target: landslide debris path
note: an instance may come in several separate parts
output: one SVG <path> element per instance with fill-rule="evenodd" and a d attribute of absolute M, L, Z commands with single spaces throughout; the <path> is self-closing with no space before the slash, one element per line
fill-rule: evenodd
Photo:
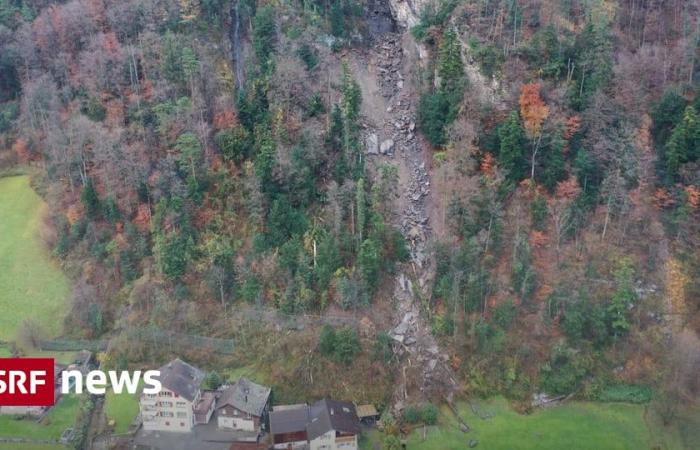
<path fill-rule="evenodd" d="M 426 205 L 430 198 L 431 181 L 426 165 L 429 150 L 416 135 L 416 114 L 417 92 L 403 74 L 410 64 L 405 57 L 404 45 L 411 45 L 411 38 L 400 34 L 390 33 L 382 36 L 367 55 L 368 61 L 376 70 L 376 90 L 386 101 L 386 111 L 377 111 L 374 115 L 376 129 L 368 128 L 365 138 L 365 147 L 369 158 L 395 164 L 399 167 L 399 187 L 398 214 L 394 221 L 410 245 L 411 260 L 396 277 L 394 295 L 396 304 L 394 322 L 389 334 L 394 339 L 401 362 L 400 375 L 394 394 L 394 408 L 400 411 L 406 403 L 406 398 L 415 396 L 426 398 L 441 395 L 450 400 L 457 389 L 457 384 L 446 354 L 442 354 L 421 311 L 421 299 L 429 299 L 434 269 L 428 250 L 432 232 Z"/>

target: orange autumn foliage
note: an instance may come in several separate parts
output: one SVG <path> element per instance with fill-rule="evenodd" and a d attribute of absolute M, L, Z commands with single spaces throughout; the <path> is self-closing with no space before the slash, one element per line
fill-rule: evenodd
<path fill-rule="evenodd" d="M 521 116 L 524 124 L 525 130 L 529 137 L 534 138 L 538 137 L 541 133 L 544 121 L 549 115 L 549 108 L 544 102 L 540 96 L 540 83 L 529 83 L 522 86 L 519 102 Z"/>
<path fill-rule="evenodd" d="M 150 228 L 150 221 L 151 215 L 149 206 L 143 203 L 138 206 L 135 218 L 133 220 L 134 225 L 142 232 L 147 232 Z"/>
<path fill-rule="evenodd" d="M 27 163 L 32 159 L 26 140 L 22 139 L 23 138 L 18 138 L 13 145 L 12 149 L 21 163 Z"/>
<path fill-rule="evenodd" d="M 495 168 L 496 163 L 495 159 L 490 152 L 486 152 L 481 162 L 480 167 L 480 171 L 485 175 L 489 177 L 493 176 Z"/>
<path fill-rule="evenodd" d="M 235 112 L 229 109 L 228 109 L 223 111 L 218 112 L 214 115 L 213 122 L 214 127 L 216 130 L 220 130 L 233 127 L 237 122 Z"/>
<path fill-rule="evenodd" d="M 530 245 L 535 248 L 539 248 L 545 246 L 547 243 L 547 239 L 543 231 L 533 230 L 530 235 Z"/>
<path fill-rule="evenodd" d="M 575 198 L 580 192 L 580 188 L 577 181 L 576 176 L 572 176 L 566 180 L 557 183 L 555 192 L 557 198 L 571 200 Z"/>
<path fill-rule="evenodd" d="M 673 206 L 675 203 L 675 201 L 671 194 L 666 190 L 662 188 L 658 188 L 654 194 L 652 201 L 655 207 L 659 209 L 664 209 Z"/>
<path fill-rule="evenodd" d="M 72 225 L 76 223 L 82 216 L 82 208 L 80 204 L 73 204 L 69 206 L 65 214 L 69 224 Z"/>
<path fill-rule="evenodd" d="M 570 117 L 566 120 L 564 133 L 563 135 L 566 140 L 570 140 L 581 128 L 581 119 L 579 115 L 575 115 Z"/>
<path fill-rule="evenodd" d="M 700 206 L 700 190 L 693 185 L 690 185 L 685 188 L 688 203 L 691 208 L 696 209 Z"/>

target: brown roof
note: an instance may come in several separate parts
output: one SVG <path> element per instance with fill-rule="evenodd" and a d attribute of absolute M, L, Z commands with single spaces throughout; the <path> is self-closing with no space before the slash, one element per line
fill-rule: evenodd
<path fill-rule="evenodd" d="M 261 417 L 269 398 L 271 390 L 270 388 L 255 383 L 246 378 L 240 378 L 236 383 L 225 390 L 217 403 L 217 409 L 230 405 L 239 410 L 257 417 Z"/>
<path fill-rule="evenodd" d="M 360 434 L 359 421 L 355 407 L 352 403 L 327 399 L 323 399 L 310 407 L 310 420 L 307 426 L 308 439 L 312 440 L 332 430 L 352 434 Z"/>
<path fill-rule="evenodd" d="M 306 432 L 306 427 L 309 420 L 309 408 L 307 404 L 295 405 L 291 407 L 281 407 L 275 406 L 269 417 L 271 434 L 282 434 L 300 432 Z"/>
<path fill-rule="evenodd" d="M 193 402 L 196 397 L 204 377 L 204 373 L 198 369 L 186 363 L 179 359 L 175 359 L 169 363 L 159 368 L 160 374 L 157 378 L 161 383 L 163 387 L 188 400 Z"/>
<path fill-rule="evenodd" d="M 195 407 L 195 414 L 206 414 L 210 409 L 215 400 L 215 396 L 213 392 L 204 392 L 200 399 Z"/>

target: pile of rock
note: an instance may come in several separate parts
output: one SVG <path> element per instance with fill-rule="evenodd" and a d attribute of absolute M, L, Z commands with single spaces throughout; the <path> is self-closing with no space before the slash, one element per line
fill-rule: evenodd
<path fill-rule="evenodd" d="M 401 71 L 403 52 L 397 37 L 392 37 L 384 40 L 375 47 L 375 51 L 378 57 L 377 65 L 380 75 L 379 80 L 380 94 L 386 98 L 390 98 L 403 88 L 404 80 Z"/>

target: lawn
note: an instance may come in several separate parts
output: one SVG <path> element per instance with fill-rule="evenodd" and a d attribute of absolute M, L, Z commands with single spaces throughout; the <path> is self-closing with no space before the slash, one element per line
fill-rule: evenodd
<path fill-rule="evenodd" d="M 80 406 L 80 398 L 75 395 L 68 395 L 62 397 L 56 406 L 49 411 L 48 415 L 39 423 L 31 419 L 24 419 L 18 420 L 11 416 L 0 416 L 0 436 L 5 437 L 20 437 L 36 439 L 51 439 L 58 440 L 65 429 L 73 427 L 79 412 Z"/>
<path fill-rule="evenodd" d="M 24 320 L 30 318 L 41 324 L 48 336 L 55 336 L 61 332 L 61 325 L 69 289 L 69 282 L 58 265 L 52 258 L 39 236 L 42 216 L 46 206 L 42 199 L 32 189 L 27 176 L 0 177 L 0 309 L 3 313 L 0 317 L 0 340 L 15 340 L 18 326 Z"/>
<path fill-rule="evenodd" d="M 561 406 L 538 411 L 530 415 L 520 415 L 511 409 L 504 399 L 498 398 L 493 400 L 476 402 L 481 416 L 488 414 L 491 418 L 483 419 L 474 414 L 466 402 L 459 405 L 460 416 L 473 428 L 469 433 L 461 432 L 454 416 L 448 408 L 443 407 L 438 427 L 428 427 L 424 442 L 422 426 L 408 437 L 408 450 L 447 450 L 468 448 L 469 439 L 478 441 L 477 449 L 490 450 L 559 450 L 563 449 L 572 450 L 632 450 L 657 447 L 664 450 L 679 450 L 683 448 L 674 432 L 663 429 L 652 423 L 653 433 L 645 421 L 645 405 L 610 403 L 571 402 Z M 363 450 L 373 450 L 381 439 L 377 432 L 372 432 L 364 441 Z"/>
<path fill-rule="evenodd" d="M 119 434 L 126 433 L 130 425 L 137 416 L 139 412 L 139 405 L 137 397 L 128 393 L 116 394 L 111 389 L 106 393 L 105 408 L 105 413 L 108 420 L 113 420 L 115 423 L 114 433 Z"/>

